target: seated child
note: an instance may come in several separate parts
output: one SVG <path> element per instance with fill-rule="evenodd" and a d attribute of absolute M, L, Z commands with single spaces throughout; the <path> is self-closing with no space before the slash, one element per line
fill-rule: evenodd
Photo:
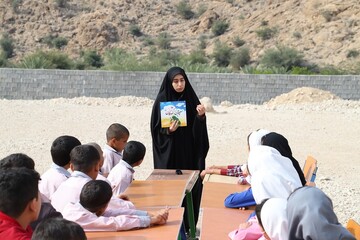
<path fill-rule="evenodd" d="M 101 148 L 97 143 L 93 142 L 87 144 L 93 146 L 94 146 L 97 150 L 100 156 L 100 161 L 99 166 L 101 170 L 102 165 L 103 167 L 104 161 L 103 152 Z M 96 179 L 98 180 L 102 180 L 108 182 L 109 185 L 111 185 L 110 181 L 104 176 L 103 175 L 101 172 L 100 170 Z"/>
<path fill-rule="evenodd" d="M 113 190 L 113 194 L 117 196 L 125 191 L 131 183 L 133 179 L 134 169 L 132 168 L 141 164 L 144 158 L 146 150 L 145 146 L 141 143 L 137 141 L 129 141 L 125 146 L 123 153 L 123 158 L 110 172 L 108 179 L 110 182 Z"/>
<path fill-rule="evenodd" d="M 32 240 L 57 240 L 61 239 L 72 240 L 86 240 L 87 238 L 83 229 L 80 225 L 74 222 L 61 218 L 52 218 L 46 221 L 42 221 L 37 227 L 34 232 L 32 236 Z"/>
<path fill-rule="evenodd" d="M 51 152 L 52 159 L 53 163 L 50 169 L 49 169 L 41 176 L 41 180 L 39 184 L 39 188 L 40 192 L 44 195 L 49 199 L 50 199 L 52 195 L 60 185 L 63 182 L 70 177 L 70 172 L 67 171 L 70 165 L 70 153 L 73 148 L 81 144 L 79 140 L 76 137 L 64 135 L 57 138 L 53 141 L 50 152 Z"/>
<path fill-rule="evenodd" d="M 110 125 L 106 132 L 107 143 L 104 147 L 103 149 L 104 155 L 104 164 L 101 169 L 102 174 L 106 177 L 107 177 L 110 172 L 110 171 L 122 158 L 122 152 L 126 143 L 127 143 L 130 134 L 127 128 L 119 123 L 115 123 Z"/>
<path fill-rule="evenodd" d="M 288 231 L 287 208 L 287 200 L 282 198 L 271 198 L 269 199 L 264 199 L 261 203 L 257 205 L 255 210 L 258 223 L 262 229 L 264 235 L 266 239 L 277 240 L 288 240 Z"/>
<path fill-rule="evenodd" d="M 8 156 L 1 160 L 0 161 L 0 169 L 6 170 L 6 169 L 23 167 L 31 170 L 35 170 L 35 164 L 34 160 L 25 154 L 20 153 L 16 153 Z M 32 229 L 35 229 L 38 223 L 44 219 L 58 217 L 62 218 L 62 215 L 54 209 L 49 201 L 45 196 L 40 193 L 41 199 L 41 207 L 39 215 L 37 220 L 33 221 L 30 225 Z"/>
<path fill-rule="evenodd" d="M 168 216 L 168 209 L 165 209 L 154 215 L 149 215 L 147 212 L 133 209 L 131 215 L 124 214 L 121 209 L 114 209 L 112 210 L 107 208 L 110 200 L 112 197 L 112 189 L 106 182 L 99 180 L 93 180 L 86 183 L 83 188 L 80 195 L 80 202 L 67 204 L 63 210 L 64 218 L 76 222 L 81 225 L 85 231 L 118 231 L 127 230 L 135 228 L 141 228 L 148 227 L 152 225 L 161 225 L 166 223 Z"/>
<path fill-rule="evenodd" d="M 247 208 L 245 207 L 256 205 L 256 203 L 253 197 L 252 190 L 250 186 L 247 190 L 240 192 L 233 193 L 231 194 L 225 198 L 224 203 L 225 207 L 232 208 Z M 271 132 L 267 131 L 269 130 L 262 129 L 258 129 L 258 130 L 251 132 L 247 137 L 248 151 L 256 146 L 261 145 L 261 140 L 263 136 Z M 249 178 L 248 173 L 247 165 L 245 164 L 243 165 L 238 165 L 243 168 L 242 174 L 244 175 L 240 179 L 239 183 L 245 184 L 249 184 L 250 180 L 250 176 Z M 245 177 L 244 181 L 241 179 Z"/>
<path fill-rule="evenodd" d="M 71 151 L 70 155 L 71 163 L 70 167 L 72 171 L 71 177 L 61 184 L 54 194 L 51 197 L 51 202 L 54 207 L 57 211 L 62 212 L 66 204 L 70 202 L 78 202 L 81 190 L 86 183 L 97 178 L 99 170 L 100 156 L 96 148 L 90 145 L 78 145 Z M 129 201 L 125 201 L 121 199 L 117 198 L 112 198 L 109 205 L 115 208 L 134 208 L 134 205 Z"/>
<path fill-rule="evenodd" d="M 40 180 L 40 176 L 36 171 L 25 168 L 11 168 L 9 169 L 0 169 L 0 239 L 17 239 L 30 240 L 33 232 L 29 224 L 37 219 L 40 211 L 41 203 L 40 194 L 38 190 L 38 181 Z"/>
<path fill-rule="evenodd" d="M 247 165 L 245 164 L 241 164 L 243 165 L 238 165 L 216 166 L 212 166 L 202 171 L 200 175 L 203 179 L 204 178 L 206 174 L 212 174 L 223 175 L 239 177 L 239 179 L 238 183 L 241 184 L 248 184 L 248 180 L 247 182 L 246 178 L 248 175 L 247 169 Z M 269 130 L 262 129 L 258 129 L 258 130 L 251 132 L 247 137 L 248 151 L 250 151 L 250 147 L 252 146 L 261 145 L 261 138 L 265 135 L 271 132 L 267 131 Z"/>
<path fill-rule="evenodd" d="M 289 233 L 287 239 L 332 239 L 355 240 L 355 237 L 345 228 L 338 222 L 338 219 L 333 209 L 333 205 L 331 199 L 320 189 L 313 187 L 305 186 L 294 191 L 289 197 L 287 207 L 288 229 Z"/>

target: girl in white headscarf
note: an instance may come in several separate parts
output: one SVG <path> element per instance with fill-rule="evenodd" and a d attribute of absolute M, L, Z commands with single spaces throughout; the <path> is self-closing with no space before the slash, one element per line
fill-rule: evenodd
<path fill-rule="evenodd" d="M 296 189 L 302 186 L 299 176 L 292 164 L 291 160 L 283 156 L 274 148 L 266 146 L 256 146 L 249 152 L 248 165 L 249 173 L 251 176 L 251 183 L 253 195 L 256 203 L 259 204 L 263 199 L 275 197 L 285 199 Z"/>
<path fill-rule="evenodd" d="M 269 198 L 271 199 L 266 199 L 261 202 L 261 204 L 257 205 L 255 210 L 259 225 L 261 226 L 264 231 L 263 234 L 266 239 L 277 240 L 288 240 L 288 224 L 286 208 L 287 208 L 287 200 L 282 198 Z"/>
<path fill-rule="evenodd" d="M 338 240 L 355 240 L 355 237 L 351 235 L 351 233 L 339 223 L 336 215 L 333 210 L 333 205 L 331 200 L 324 192 L 317 188 L 308 186 L 306 187 L 302 187 L 291 194 L 288 199 L 287 210 L 288 224 L 289 232 L 288 239 L 295 240 L 327 239 Z"/>

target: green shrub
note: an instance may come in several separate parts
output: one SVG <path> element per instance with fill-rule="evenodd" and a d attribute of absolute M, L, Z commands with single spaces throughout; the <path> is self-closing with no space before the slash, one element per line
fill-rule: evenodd
<path fill-rule="evenodd" d="M 243 40 L 238 36 L 236 36 L 236 37 L 232 39 L 233 44 L 237 47 L 239 47 L 243 46 L 246 42 Z"/>
<path fill-rule="evenodd" d="M 167 32 L 164 32 L 160 33 L 156 40 L 156 42 L 159 48 L 164 49 L 170 49 L 171 47 L 171 37 Z"/>
<path fill-rule="evenodd" d="M 206 38 L 206 36 L 202 35 L 199 37 L 199 48 L 201 49 L 205 49 L 207 45 Z"/>
<path fill-rule="evenodd" d="M 325 66 L 327 67 L 320 68 L 319 73 L 321 75 L 343 75 L 344 73 L 344 71 L 340 69 L 337 69 L 333 66 Z"/>
<path fill-rule="evenodd" d="M 140 27 L 137 25 L 136 25 L 133 24 L 129 26 L 129 32 L 133 35 L 137 37 L 141 36 L 142 34 Z"/>
<path fill-rule="evenodd" d="M 12 8 L 14 13 L 18 13 L 19 11 L 19 5 L 21 5 L 23 1 L 24 0 L 12 0 L 11 5 L 12 3 Z"/>
<path fill-rule="evenodd" d="M 330 22 L 332 20 L 333 14 L 331 11 L 325 10 L 326 11 L 322 11 L 321 14 L 324 18 L 325 18 L 326 22 Z"/>
<path fill-rule="evenodd" d="M 215 36 L 217 36 L 221 35 L 226 32 L 227 28 L 228 30 L 229 24 L 227 22 L 220 20 L 216 20 L 213 24 L 211 28 L 212 31 Z"/>
<path fill-rule="evenodd" d="M 276 28 L 275 28 L 263 27 L 265 28 L 261 28 L 257 30 L 256 29 L 256 34 L 264 41 L 272 38 L 277 32 Z"/>
<path fill-rule="evenodd" d="M 219 67 L 226 67 L 229 65 L 231 56 L 232 54 L 232 48 L 231 48 L 225 44 L 224 44 L 219 41 L 215 43 L 215 45 L 214 50 L 212 56 L 214 59 L 215 64 Z"/>
<path fill-rule="evenodd" d="M 0 51 L 0 68 L 7 67 L 8 63 L 8 61 L 6 55 L 4 54 L 5 53 Z"/>
<path fill-rule="evenodd" d="M 65 54 L 58 52 L 55 51 L 49 52 L 38 51 L 38 52 L 33 53 L 24 57 L 20 62 L 19 67 L 21 68 L 42 69 L 72 69 L 74 65 L 73 61 Z"/>
<path fill-rule="evenodd" d="M 261 58 L 260 62 L 265 68 L 278 67 L 284 67 L 288 70 L 293 67 L 296 66 L 300 66 L 304 63 L 303 56 L 302 54 L 301 54 L 295 49 L 283 46 L 279 46 L 275 49 L 270 49 L 266 50 L 264 54 Z"/>
<path fill-rule="evenodd" d="M 355 58 L 359 56 L 359 51 L 354 49 L 350 49 L 352 50 L 349 50 L 347 54 L 347 58 Z"/>
<path fill-rule="evenodd" d="M 143 41 L 143 45 L 146 46 L 150 46 L 155 44 L 155 42 L 151 37 L 147 36 L 142 39 Z"/>
<path fill-rule="evenodd" d="M 46 44 L 51 48 L 55 48 L 60 49 L 65 46 L 67 45 L 68 41 L 66 38 L 60 37 L 56 37 L 52 35 L 48 35 L 40 41 Z"/>
<path fill-rule="evenodd" d="M 286 68 L 282 67 L 278 67 L 264 68 L 257 66 L 256 67 L 247 65 L 242 68 L 242 72 L 246 74 L 288 74 L 288 72 Z"/>
<path fill-rule="evenodd" d="M 86 51 L 82 51 L 80 55 L 82 61 L 86 69 L 87 68 L 99 68 L 103 66 L 104 65 L 102 57 L 94 50 L 88 50 Z"/>
<path fill-rule="evenodd" d="M 53 44 L 55 48 L 60 49 L 64 46 L 66 46 L 68 42 L 68 40 L 62 37 L 58 37 L 54 39 L 53 40 Z"/>
<path fill-rule="evenodd" d="M 292 67 L 290 71 L 290 74 L 297 75 L 312 75 L 315 73 L 312 71 L 307 67 L 303 67 L 295 66 L 296 67 Z"/>
<path fill-rule="evenodd" d="M 191 9 L 191 7 L 187 1 L 183 0 L 182 1 L 181 0 L 177 6 L 176 4 L 176 10 L 179 15 L 183 18 L 186 19 L 190 19 L 194 16 L 194 12 Z"/>
<path fill-rule="evenodd" d="M 268 21 L 266 20 L 262 20 L 261 22 L 261 26 L 268 26 Z"/>
<path fill-rule="evenodd" d="M 67 3 L 67 0 L 55 0 L 56 5 L 61 8 L 65 7 Z"/>
<path fill-rule="evenodd" d="M 234 51 L 232 55 L 231 54 L 230 65 L 231 65 L 233 69 L 239 70 L 242 67 L 249 64 L 250 62 L 250 58 L 249 49 L 247 48 L 241 48 L 241 49 Z"/>
<path fill-rule="evenodd" d="M 191 51 L 188 55 L 181 56 L 181 59 L 183 59 L 185 63 L 186 62 L 190 64 L 195 64 L 199 63 L 200 64 L 204 64 L 208 62 L 208 60 L 206 56 L 204 51 L 202 50 L 193 50 L 195 51 Z"/>
<path fill-rule="evenodd" d="M 301 33 L 296 31 L 297 32 L 293 32 L 293 37 L 297 39 L 303 38 L 302 37 Z"/>
<path fill-rule="evenodd" d="M 14 52 L 14 48 L 13 39 L 8 36 L 10 35 L 4 34 L 0 40 L 0 47 L 4 55 L 7 59 L 12 57 Z"/>

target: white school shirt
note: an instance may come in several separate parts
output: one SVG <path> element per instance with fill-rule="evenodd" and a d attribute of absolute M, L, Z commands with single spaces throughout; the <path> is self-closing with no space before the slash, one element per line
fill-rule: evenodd
<path fill-rule="evenodd" d="M 125 215 L 119 211 L 106 211 L 102 216 L 98 216 L 84 208 L 80 203 L 70 203 L 65 206 L 63 213 L 63 217 L 68 220 L 73 221 L 77 223 L 86 231 L 118 231 L 127 230 L 135 228 L 142 228 L 150 226 L 150 218 L 145 211 L 133 210 L 132 215 Z"/>
<path fill-rule="evenodd" d="M 71 202 L 75 203 L 80 201 L 80 194 L 83 187 L 86 183 L 92 180 L 89 176 L 82 172 L 78 171 L 74 171 L 69 179 L 62 183 L 50 199 L 53 206 L 58 212 L 62 212 L 66 204 Z M 112 209 L 135 209 L 134 205 L 129 201 L 125 201 L 121 199 L 112 197 L 107 208 Z"/>
<path fill-rule="evenodd" d="M 106 144 L 103 149 L 104 164 L 103 165 L 101 168 L 101 172 L 106 176 L 110 173 L 111 169 L 117 164 L 119 163 L 122 158 L 122 153 L 117 151 L 108 145 Z"/>
<path fill-rule="evenodd" d="M 96 180 L 101 180 L 107 182 L 111 187 L 111 184 L 109 180 L 104 176 L 103 176 L 100 172 L 97 176 Z"/>
<path fill-rule="evenodd" d="M 71 175 L 71 173 L 64 168 L 53 163 L 50 169 L 48 169 L 42 176 L 41 174 L 41 179 L 39 182 L 39 191 L 50 200 L 51 196 L 57 189 L 61 184 L 63 182 L 67 180 Z"/>
<path fill-rule="evenodd" d="M 128 187 L 131 183 L 133 179 L 134 170 L 133 167 L 123 160 L 120 160 L 120 161 L 110 172 L 108 176 L 108 180 L 110 181 L 111 186 L 113 190 L 113 194 L 116 196 L 124 192 Z"/>

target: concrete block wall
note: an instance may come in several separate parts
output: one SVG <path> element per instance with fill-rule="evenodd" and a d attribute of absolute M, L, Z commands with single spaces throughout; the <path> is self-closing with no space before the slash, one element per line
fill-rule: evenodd
<path fill-rule="evenodd" d="M 158 92 L 160 85 L 165 74 L 164 72 L 125 72 L 103 71 L 60 70 L 6 69 L 0 69 L 0 98 L 11 99 L 29 99 L 72 98 L 81 96 L 106 98 L 111 97 L 128 96 L 147 97 L 151 99 L 155 98 Z M 260 104 L 274 97 L 300 87 L 312 87 L 329 91 L 344 99 L 360 100 L 360 76 L 355 75 L 337 76 L 313 76 L 291 75 L 259 75 L 200 73 L 187 73 L 193 87 L 199 97 L 210 97 L 215 105 L 223 101 L 229 101 L 235 104 L 246 103 L 251 103 Z"/>

